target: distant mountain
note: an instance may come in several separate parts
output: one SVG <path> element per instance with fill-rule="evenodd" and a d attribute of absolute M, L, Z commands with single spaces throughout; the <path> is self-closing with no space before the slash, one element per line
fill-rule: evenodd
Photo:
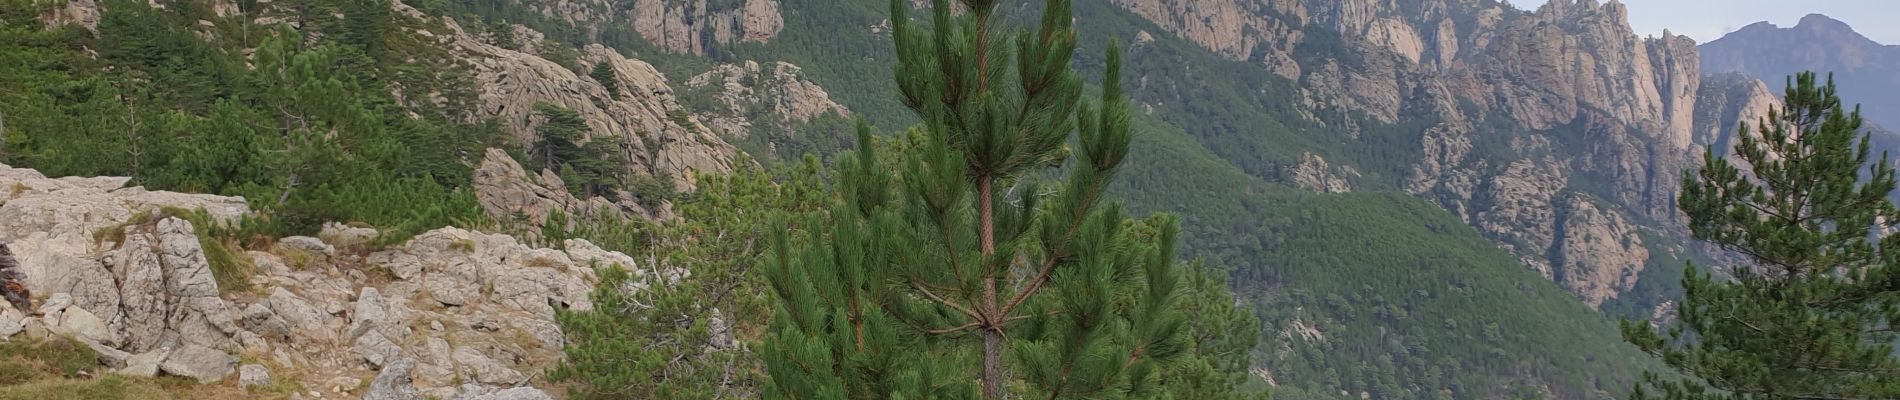
<path fill-rule="evenodd" d="M 1783 28 L 1767 22 L 1758 22 L 1698 47 L 1702 57 L 1701 69 L 1706 73 L 1742 72 L 1766 82 L 1777 91 L 1785 85 L 1786 77 L 1801 71 L 1832 72 L 1845 102 L 1861 104 L 1864 117 L 1886 126 L 1900 126 L 1900 46 L 1881 44 L 1858 33 L 1845 23 L 1820 14 L 1809 14 L 1792 27 Z"/>

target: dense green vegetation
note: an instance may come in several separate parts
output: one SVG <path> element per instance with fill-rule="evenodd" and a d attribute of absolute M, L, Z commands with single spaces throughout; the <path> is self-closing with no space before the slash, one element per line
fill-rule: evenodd
<path fill-rule="evenodd" d="M 653 265 L 631 266 L 596 266 L 603 282 L 593 296 L 596 312 L 562 312 L 556 317 L 568 336 L 567 361 L 549 376 L 570 386 L 569 396 L 580 399 L 745 397 L 755 395 L 763 373 L 753 348 L 771 314 L 764 274 L 759 273 L 771 222 L 776 215 L 814 211 L 835 198 L 819 174 L 821 169 L 815 159 L 770 170 L 744 169 L 727 176 L 710 176 L 699 182 L 699 189 L 674 203 L 682 219 L 666 225 L 613 220 L 587 223 L 560 236 L 588 239 L 604 248 L 636 256 Z M 620 290 L 631 283 L 648 287 L 636 295 Z M 721 347 L 711 345 L 714 335 L 723 335 L 730 342 Z"/>
<path fill-rule="evenodd" d="M 468 123 L 471 84 L 445 56 L 431 64 L 394 56 L 441 51 L 395 33 L 394 24 L 420 22 L 391 19 L 385 2 L 361 1 L 311 5 L 304 31 L 250 24 L 248 14 L 223 19 L 188 1 L 161 11 L 133 1 L 107 1 L 96 36 L 77 26 L 46 27 L 35 19 L 40 7 L 28 1 L 6 1 L 0 16 L 9 20 L 0 29 L 0 86 L 0 112 L 6 123 L 3 162 L 38 169 L 51 176 L 129 176 L 148 188 L 243 196 L 268 217 L 253 221 L 271 235 L 310 234 L 324 221 L 362 222 L 392 231 L 388 241 L 444 225 L 478 223 L 483 215 L 466 189 L 472 157 L 501 140 L 500 129 L 489 123 Z M 443 94 L 444 102 L 414 103 L 392 97 L 390 87 Z M 206 42 L 200 30 L 210 30 L 223 39 Z M 305 42 L 321 31 L 329 39 Z M 217 21 L 212 27 L 199 26 L 198 20 Z"/>
<path fill-rule="evenodd" d="M 1260 223 L 1272 232 L 1260 250 L 1260 264 L 1237 272 L 1238 286 L 1275 327 L 1263 349 L 1286 349 L 1265 355 L 1265 365 L 1287 386 L 1275 392 L 1278 398 L 1329 398 L 1337 389 L 1378 398 L 1599 398 L 1625 392 L 1641 372 L 1642 354 L 1617 343 L 1614 325 L 1520 264 L 1449 213 L 1405 195 L 1375 193 L 1334 195 L 1295 193 L 1276 196 Z"/>

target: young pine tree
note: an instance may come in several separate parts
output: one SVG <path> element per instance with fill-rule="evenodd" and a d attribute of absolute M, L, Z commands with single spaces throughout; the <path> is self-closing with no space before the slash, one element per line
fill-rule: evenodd
<path fill-rule="evenodd" d="M 763 353 L 771 381 L 763 392 L 772 398 L 1002 398 L 1013 392 L 1037 398 L 1120 398 L 1154 394 L 1161 364 L 1182 352 L 1183 313 L 1172 306 L 1179 274 L 1172 247 L 1179 226 L 1171 216 L 1155 217 L 1153 235 L 1132 235 L 1118 207 L 1101 200 L 1130 146 L 1130 115 L 1118 83 L 1119 57 L 1111 44 L 1099 105 L 1082 101 L 1082 81 L 1069 65 L 1077 37 L 1067 0 L 1048 1 L 1036 31 L 1005 33 L 994 0 L 960 0 L 962 14 L 954 14 L 947 0 L 936 0 L 930 24 L 909 21 L 905 0 L 892 1 L 902 100 L 924 121 L 899 159 L 882 159 L 868 127 L 860 125 L 857 150 L 839 161 L 840 201 L 825 218 L 814 216 L 775 231 L 774 256 L 767 269 L 779 301 Z M 1057 167 L 1067 176 L 1051 188 L 1033 183 Z M 803 232 L 795 241 L 787 231 Z"/>
<path fill-rule="evenodd" d="M 1815 74 L 1803 73 L 1790 80 L 1783 104 L 1752 128 L 1742 124 L 1733 156 L 1745 166 L 1745 171 L 1712 149 L 1705 153 L 1705 166 L 1685 179 L 1680 199 L 1694 237 L 1742 255 L 1751 262 L 1729 267 L 1733 279 L 1719 279 L 1690 267 L 1683 281 L 1687 293 L 1677 313 L 1680 323 L 1661 332 L 1646 323 L 1624 322 L 1625 338 L 1691 378 L 1667 379 L 1651 374 L 1632 399 L 1900 399 L 1900 358 L 1895 357 L 1893 324 L 1900 312 L 1900 253 L 1887 251 L 1900 243 L 1900 235 L 1887 234 L 1897 215 L 1887 196 L 1895 187 L 1895 172 L 1885 159 L 1871 160 L 1868 137 L 1860 133 L 1861 116 L 1844 110 L 1831 81 L 1817 86 Z"/>
<path fill-rule="evenodd" d="M 619 90 L 619 82 L 610 64 L 603 60 L 602 62 L 596 63 L 589 73 L 589 77 L 601 84 L 606 89 L 610 96 L 617 99 L 620 95 Z"/>

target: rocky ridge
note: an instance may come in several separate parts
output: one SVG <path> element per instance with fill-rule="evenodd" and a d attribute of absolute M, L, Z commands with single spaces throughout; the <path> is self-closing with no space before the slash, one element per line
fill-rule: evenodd
<path fill-rule="evenodd" d="M 666 220 L 674 217 L 669 202 L 662 201 L 651 205 L 641 203 L 634 194 L 623 190 L 615 194 L 617 201 L 598 196 L 583 198 L 577 197 L 569 192 L 564 181 L 552 171 L 544 169 L 536 173 L 530 173 L 508 154 L 500 149 L 489 148 L 471 177 L 474 194 L 491 220 L 525 224 L 524 228 L 535 231 L 546 224 L 551 216 L 558 214 L 574 217 L 568 220 L 570 225 L 578 220 L 617 216 L 635 216 L 653 220 Z"/>
<path fill-rule="evenodd" d="M 39 296 L 36 315 L 0 305 L 0 340 L 28 340 L 53 336 L 72 337 L 100 351 L 103 364 L 129 375 L 175 375 L 210 383 L 236 379 L 246 388 L 291 381 L 303 387 L 292 398 L 532 398 L 541 391 L 525 387 L 561 358 L 564 336 L 553 318 L 557 309 L 589 310 L 589 296 L 597 281 L 591 266 L 620 265 L 647 276 L 628 255 L 601 249 L 583 240 L 567 240 L 560 249 L 532 247 L 508 236 L 445 228 L 423 233 L 402 244 L 374 251 L 366 245 L 378 231 L 330 223 L 319 237 L 286 237 L 258 251 L 243 251 L 202 235 L 207 228 L 177 214 L 196 209 L 210 221 L 232 221 L 250 212 L 241 198 L 153 191 L 124 186 L 125 178 L 46 178 L 34 170 L 0 166 L 0 200 L 0 235 L 29 274 L 28 287 Z M 233 269 L 255 269 L 243 287 L 220 286 Z M 638 278 L 626 290 L 642 290 L 649 280 Z M 351 392 L 373 378 L 367 393 Z"/>
<path fill-rule="evenodd" d="M 1732 121 L 1703 114 L 1750 115 L 1760 103 L 1715 101 L 1706 106 L 1696 43 L 1666 31 L 1659 36 L 1640 37 L 1628 27 L 1628 9 L 1617 0 L 1553 0 L 1535 10 L 1522 10 L 1491 0 L 1394 0 L 1112 0 L 1116 4 L 1150 20 L 1174 35 L 1232 59 L 1250 61 L 1296 83 L 1306 108 L 1360 112 L 1385 124 L 1428 115 L 1442 122 L 1420 129 L 1421 155 L 1400 186 L 1409 193 L 1432 200 L 1458 214 L 1538 270 L 1595 305 L 1632 287 L 1635 280 L 1621 278 L 1641 270 L 1648 255 L 1636 231 L 1677 229 L 1673 203 L 1682 170 L 1700 155 L 1700 145 L 1714 143 L 1711 132 Z M 1505 155 L 1476 151 L 1481 136 L 1505 137 Z M 1511 120 L 1518 128 L 1498 133 L 1480 123 L 1495 117 Z M 1606 232 L 1627 238 L 1611 246 L 1594 238 Z M 1322 53 L 1311 46 L 1338 46 L 1343 53 Z M 1350 57 L 1294 57 L 1300 54 L 1346 54 Z M 1339 38 L 1338 43 L 1315 39 L 1316 35 Z M 1357 137 L 1350 125 L 1342 135 Z"/>
<path fill-rule="evenodd" d="M 827 91 L 806 77 L 798 66 L 782 61 L 765 66 L 753 61 L 747 61 L 742 64 L 723 64 L 690 79 L 684 84 L 683 89 L 707 91 L 715 103 L 711 109 L 702 111 L 713 129 L 725 135 L 742 139 L 748 136 L 755 123 L 779 123 L 778 129 L 791 130 L 791 123 L 807 121 L 827 114 L 850 115 L 850 111 L 832 99 Z"/>
<path fill-rule="evenodd" d="M 495 46 L 467 33 L 451 18 L 440 18 L 447 33 L 417 31 L 418 36 L 433 37 L 457 59 L 468 63 L 480 89 L 481 115 L 500 118 L 522 143 L 531 142 L 540 118 L 534 110 L 536 103 L 548 103 L 571 109 L 584 119 L 594 134 L 615 136 L 626 139 L 630 173 L 670 175 L 680 188 L 691 189 L 693 172 L 725 172 L 731 169 L 736 150 L 708 130 L 674 98 L 665 76 L 648 63 L 628 58 L 597 44 L 581 48 L 587 69 L 603 62 L 610 67 L 623 95 L 614 97 L 601 83 L 537 55 Z M 396 3 L 397 11 L 416 19 L 432 19 L 407 5 Z"/>
<path fill-rule="evenodd" d="M 1350 166 L 1333 166 L 1320 156 L 1309 152 L 1302 154 L 1299 163 L 1288 167 L 1282 173 L 1286 180 L 1301 188 L 1327 193 L 1343 193 L 1352 191 L 1350 179 L 1359 177 L 1360 173 Z"/>

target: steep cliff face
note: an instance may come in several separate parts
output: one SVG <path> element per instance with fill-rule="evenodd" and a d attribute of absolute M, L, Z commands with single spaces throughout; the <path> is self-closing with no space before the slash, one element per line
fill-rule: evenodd
<path fill-rule="evenodd" d="M 828 114 L 849 115 L 850 111 L 832 99 L 826 90 L 807 78 L 798 66 L 785 62 L 776 62 L 768 65 L 747 61 L 741 64 L 723 64 L 690 79 L 684 85 L 684 89 L 700 91 L 713 102 L 700 111 L 707 115 L 708 124 L 720 133 L 742 139 L 747 137 L 755 124 L 778 124 L 778 129 L 791 129 L 790 124 L 807 121 Z"/>
<path fill-rule="evenodd" d="M 625 13 L 643 38 L 671 51 L 704 54 L 711 46 L 746 42 L 764 42 L 775 36 L 783 27 L 779 0 L 746 0 L 738 2 L 701 0 L 683 1 L 645 0 L 633 2 L 633 8 Z"/>
<path fill-rule="evenodd" d="M 1670 221 L 1681 168 L 1694 152 L 1701 78 L 1695 42 L 1666 31 L 1655 37 L 1640 37 L 1627 25 L 1628 9 L 1618 1 L 1556 0 L 1529 12 L 1490 0 L 1212 0 L 1114 0 L 1117 4 L 1145 17 L 1178 36 L 1232 59 L 1249 61 L 1297 83 L 1306 107 L 1319 110 L 1357 111 L 1386 124 L 1431 117 L 1441 122 L 1416 132 L 1422 151 L 1400 186 L 1408 192 L 1434 200 L 1471 222 L 1546 276 L 1557 279 L 1594 305 L 1630 286 L 1621 274 L 1599 273 L 1597 269 L 1640 270 L 1647 252 L 1627 249 L 1642 246 L 1629 220 Z M 1599 240 L 1578 239 L 1604 231 L 1633 237 L 1617 252 L 1567 251 L 1579 247 L 1606 249 Z M 1605 200 L 1601 205 L 1570 200 L 1586 195 Z M 1497 149 L 1478 151 L 1484 141 L 1502 144 Z M 1342 136 L 1357 137 L 1349 128 Z"/>
<path fill-rule="evenodd" d="M 621 1 L 599 0 L 556 0 L 550 1 L 508 0 L 515 4 L 548 17 L 570 23 L 597 39 L 600 33 L 622 27 L 629 27 L 643 39 L 669 52 L 703 54 L 718 46 L 749 42 L 765 42 L 775 37 L 784 26 L 779 0 L 643 0 Z"/>
<path fill-rule="evenodd" d="M 1740 73 L 1724 73 L 1705 76 L 1698 96 L 1703 105 L 1696 110 L 1694 141 L 1698 146 L 1712 146 L 1723 151 L 1732 146 L 1739 124 L 1745 122 L 1754 125 L 1758 119 L 1766 116 L 1771 107 L 1778 107 L 1781 99 L 1769 90 L 1764 82 Z"/>
<path fill-rule="evenodd" d="M 1615 298 L 1636 285 L 1638 275 L 1644 268 L 1650 254 L 1638 232 L 1638 227 L 1624 219 L 1621 215 L 1602 208 L 1585 196 L 1573 196 L 1565 200 L 1560 224 L 1563 235 L 1555 247 L 1556 275 L 1551 277 L 1566 289 L 1580 296 L 1587 306 L 1599 307 L 1607 300 Z"/>

